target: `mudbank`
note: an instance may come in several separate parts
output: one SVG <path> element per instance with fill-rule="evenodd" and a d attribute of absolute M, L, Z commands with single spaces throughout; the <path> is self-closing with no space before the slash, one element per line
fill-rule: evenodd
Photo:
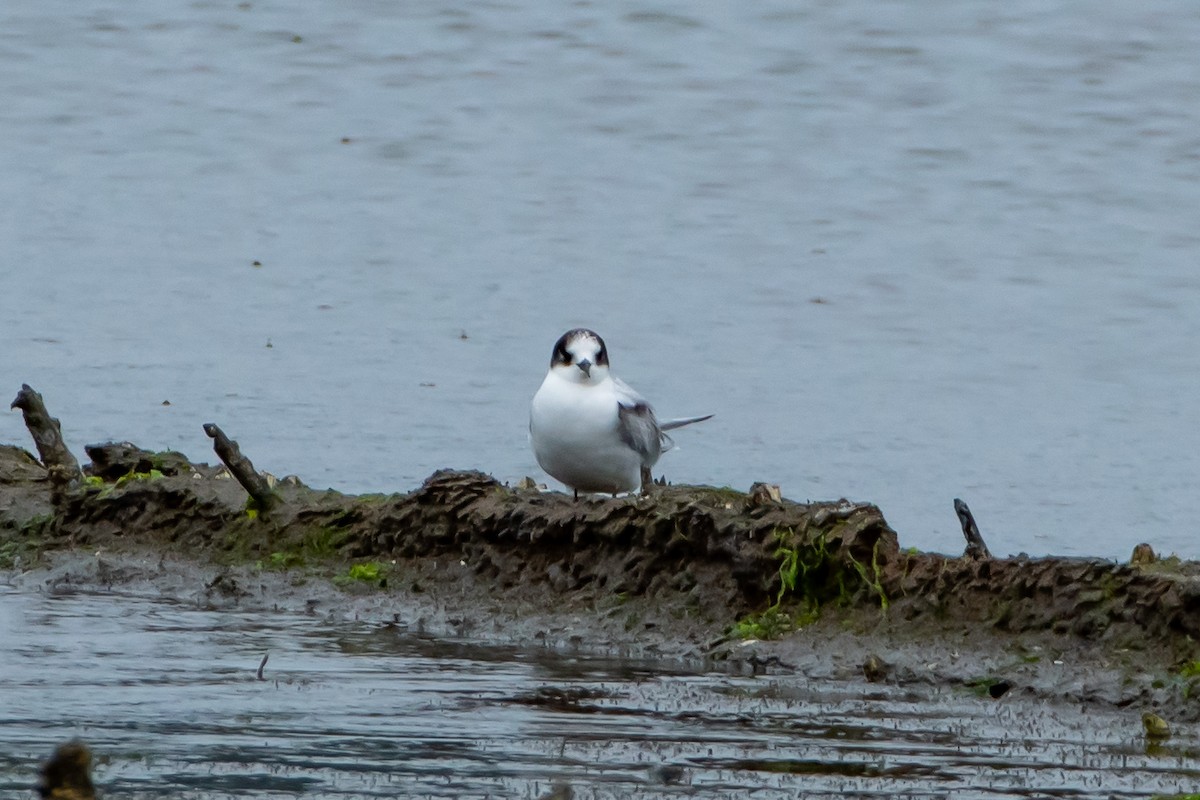
<path fill-rule="evenodd" d="M 146 451 L 127 443 L 88 446 L 88 466 L 46 465 L 15 445 L 0 446 L 0 566 L 12 571 L 42 568 L 50 581 L 120 582 L 120 572 L 109 569 L 102 581 L 81 562 L 51 571 L 68 554 L 160 554 L 205 565 L 196 575 L 204 597 L 225 602 L 277 602 L 303 579 L 332 578 L 353 597 L 371 596 L 438 607 L 451 630 L 488 628 L 490 638 L 519 642 L 543 634 L 520 621 L 572 614 L 573 624 L 547 640 L 610 646 L 651 640 L 660 652 L 740 661 L 752 667 L 839 676 L 861 669 L 867 680 L 913 680 L 969 684 L 998 696 L 1014 685 L 1028 692 L 1139 706 L 1170 704 L 1174 718 L 1198 716 L 1191 683 L 1200 672 L 1200 565 L 1144 557 L 1135 564 L 1060 558 L 991 559 L 979 541 L 971 558 L 905 551 L 876 506 L 845 502 L 798 504 L 759 484 L 748 493 L 723 488 L 663 486 L 648 496 L 576 499 L 532 486 L 508 487 L 478 472 L 440 471 L 410 494 L 351 496 L 260 476 L 225 439 L 227 468 L 194 463 L 179 453 Z M 1090 666 L 1075 679 L 1061 674 L 1064 662 Z M 125 573 L 145 580 L 148 570 Z"/>
<path fill-rule="evenodd" d="M 311 489 L 290 478 L 276 484 L 270 511 L 248 496 L 225 469 L 190 463 L 178 453 L 150 453 L 127 443 L 87 447 L 93 460 L 78 488 L 52 502 L 48 474 L 28 452 L 0 445 L 0 552 L 10 562 L 65 548 L 118 551 L 145 547 L 230 565 L 256 563 L 278 567 L 352 562 L 365 582 L 424 592 L 444 583 L 460 592 L 467 583 L 494 597 L 531 597 L 578 606 L 652 599 L 718 632 L 744 616 L 771 608 L 780 620 L 793 606 L 815 614 L 824 605 L 882 608 L 889 602 L 880 580 L 899 557 L 896 538 L 876 507 L 845 502 L 804 505 L 709 487 L 661 487 L 649 497 L 575 498 L 534 488 L 510 488 L 479 472 L 440 471 L 409 494 L 354 496 Z"/>

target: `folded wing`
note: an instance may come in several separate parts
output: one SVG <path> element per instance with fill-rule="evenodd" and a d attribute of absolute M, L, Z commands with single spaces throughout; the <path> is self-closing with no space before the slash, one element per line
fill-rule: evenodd
<path fill-rule="evenodd" d="M 622 440 L 641 455 L 644 463 L 652 465 L 661 453 L 673 447 L 673 440 L 664 432 L 711 418 L 712 414 L 700 416 L 674 419 L 659 423 L 652 408 L 637 391 L 623 381 L 613 377 L 619 404 L 619 426 Z"/>

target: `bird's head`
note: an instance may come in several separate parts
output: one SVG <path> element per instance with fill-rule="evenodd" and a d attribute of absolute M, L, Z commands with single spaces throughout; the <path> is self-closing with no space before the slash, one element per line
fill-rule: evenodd
<path fill-rule="evenodd" d="M 552 351 L 551 370 L 570 382 L 593 385 L 600 383 L 609 376 L 609 362 L 606 346 L 599 335 L 588 329 L 579 328 L 567 332 L 560 337 Z"/>

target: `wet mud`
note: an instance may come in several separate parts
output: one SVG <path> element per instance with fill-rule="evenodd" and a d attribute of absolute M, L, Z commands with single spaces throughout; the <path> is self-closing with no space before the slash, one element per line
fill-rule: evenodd
<path fill-rule="evenodd" d="M 28 797 L 41 763 L 68 736 L 82 735 L 95 755 L 93 780 L 101 797 L 128 800 L 303 796 L 315 800 L 373 797 L 453 798 L 474 797 L 546 798 L 555 784 L 569 785 L 578 800 L 675 797 L 734 798 L 960 797 L 1005 799 L 1059 797 L 1147 798 L 1191 791 L 1200 781 L 1197 738 L 1178 722 L 1164 741 L 1145 738 L 1138 714 L 1119 708 L 1026 701 L 1013 690 L 1001 697 L 927 682 L 815 680 L 778 670 L 778 675 L 751 674 L 730 661 L 698 668 L 661 659 L 606 658 L 577 649 L 488 645 L 406 631 L 407 604 L 393 603 L 402 623 L 374 608 L 359 608 L 358 620 L 344 618 L 347 606 L 320 602 L 312 613 L 274 612 L 270 607 L 219 607 L 139 595 L 161 585 L 134 579 L 104 591 L 0 586 L 0 602 L 21 645 L 0 676 L 8 723 L 0 729 L 0 796 Z"/>
<path fill-rule="evenodd" d="M 1144 559 L 1138 564 L 1063 558 L 970 559 L 904 550 L 878 507 L 842 501 L 799 505 L 760 490 L 748 493 L 712 487 L 661 487 L 650 497 L 586 498 L 502 485 L 483 473 L 440 471 L 410 494 L 355 496 L 311 489 L 293 478 L 271 483 L 280 501 L 264 511 L 224 469 L 125 444 L 92 446 L 80 486 L 53 499 L 48 474 L 35 457 L 17 446 L 0 446 L 0 564 L 20 585 L 72 589 L 140 588 L 217 607 L 263 608 L 391 617 L 401 628 L 495 644 L 541 645 L 630 657 L 662 657 L 714 663 L 749 673 L 955 688 L 988 696 L 1091 703 L 1138 713 L 1154 709 L 1174 721 L 1199 718 L 1200 574 L 1198 564 Z"/>

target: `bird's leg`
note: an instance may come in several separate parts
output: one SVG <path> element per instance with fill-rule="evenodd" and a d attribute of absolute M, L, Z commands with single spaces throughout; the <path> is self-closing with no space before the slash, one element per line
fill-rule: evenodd
<path fill-rule="evenodd" d="M 650 494 L 654 483 L 650 467 L 642 464 L 641 469 L 641 482 L 642 494 L 646 495 Z"/>
<path fill-rule="evenodd" d="M 574 500 L 578 502 L 579 494 L 577 489 L 573 489 L 574 495 Z"/>

